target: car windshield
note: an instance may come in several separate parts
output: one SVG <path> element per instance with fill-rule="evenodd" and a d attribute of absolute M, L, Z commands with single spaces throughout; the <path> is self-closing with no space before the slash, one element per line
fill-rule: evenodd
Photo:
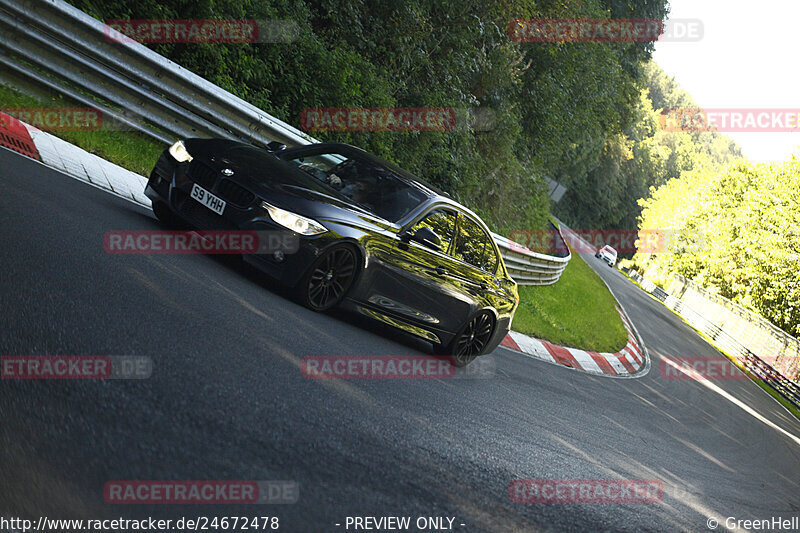
<path fill-rule="evenodd" d="M 342 196 L 372 213 L 391 222 L 398 221 L 427 199 L 427 195 L 422 191 L 384 166 L 372 161 L 350 157 L 339 153 L 329 153 L 295 156 L 288 154 L 285 160 L 331 188 Z"/>

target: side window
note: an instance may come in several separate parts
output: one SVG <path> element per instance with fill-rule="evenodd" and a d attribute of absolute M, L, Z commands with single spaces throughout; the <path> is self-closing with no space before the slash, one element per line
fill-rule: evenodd
<path fill-rule="evenodd" d="M 411 231 L 414 232 L 421 227 L 427 227 L 434 231 L 441 239 L 441 252 L 447 254 L 454 236 L 456 216 L 454 212 L 446 210 L 437 210 L 430 213 L 424 218 L 412 226 Z"/>
<path fill-rule="evenodd" d="M 497 252 L 496 251 L 490 240 L 486 244 L 485 248 L 484 263 L 484 269 L 489 272 L 493 274 L 497 272 L 498 262 Z M 487 239 L 492 239 L 491 235 L 486 235 Z"/>
<path fill-rule="evenodd" d="M 454 257 L 481 269 L 494 273 L 497 266 L 497 258 L 493 248 L 490 242 L 491 237 L 475 222 L 464 216 L 460 216 L 459 221 L 459 230 L 455 248 Z"/>

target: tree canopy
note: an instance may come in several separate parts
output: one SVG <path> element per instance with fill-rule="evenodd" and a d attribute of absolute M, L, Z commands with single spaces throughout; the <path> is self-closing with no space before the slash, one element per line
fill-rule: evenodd
<path fill-rule="evenodd" d="M 509 37 L 509 22 L 522 18 L 666 18 L 667 0 L 633 2 L 626 0 L 491 0 L 88 0 L 71 0 L 73 4 L 99 19 L 231 19 L 290 20 L 300 29 L 294 42 L 229 44 L 150 44 L 157 52 L 297 127 L 303 109 L 314 107 L 455 107 L 460 126 L 443 132 L 311 132 L 320 139 L 353 143 L 393 161 L 446 190 L 477 211 L 500 232 L 514 228 L 544 228 L 551 211 L 543 179 L 548 176 L 566 185 L 570 193 L 558 213 L 571 221 L 584 220 L 593 226 L 634 222 L 638 196 L 648 191 L 640 176 L 624 170 L 632 152 L 630 140 L 643 116 L 641 95 L 653 42 L 519 43 Z"/>
<path fill-rule="evenodd" d="M 729 299 L 761 314 L 779 327 L 794 335 L 800 334 L 800 190 L 797 184 L 800 173 L 800 160 L 795 156 L 790 162 L 761 164 L 739 160 L 723 170 L 701 169 L 685 173 L 679 178 L 672 179 L 655 191 L 651 198 L 642 201 L 641 227 L 670 229 L 675 232 L 669 247 L 674 253 L 636 254 L 633 259 L 635 265 L 665 285 L 673 273 L 681 274 Z"/>

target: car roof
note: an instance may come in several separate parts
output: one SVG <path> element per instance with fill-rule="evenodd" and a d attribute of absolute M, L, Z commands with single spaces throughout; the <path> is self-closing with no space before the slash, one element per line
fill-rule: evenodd
<path fill-rule="evenodd" d="M 423 210 L 427 210 L 429 208 L 427 207 L 435 204 L 436 208 L 441 207 L 450 207 L 467 215 L 471 218 L 481 223 L 482 226 L 487 226 L 478 215 L 462 204 L 448 197 L 438 195 L 433 197 L 432 197 Z M 488 227 L 484 228 L 488 231 Z"/>

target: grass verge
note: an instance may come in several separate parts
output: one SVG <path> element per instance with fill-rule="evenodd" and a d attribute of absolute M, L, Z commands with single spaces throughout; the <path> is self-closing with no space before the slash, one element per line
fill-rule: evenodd
<path fill-rule="evenodd" d="M 627 341 L 627 333 L 616 309 L 616 301 L 603 281 L 579 255 L 573 252 L 571 260 L 557 283 L 549 286 L 519 286 L 520 303 L 513 321 L 513 330 L 558 344 L 591 351 L 615 352 L 624 347 Z"/>
<path fill-rule="evenodd" d="M 766 382 L 756 377 L 749 372 L 745 371 L 746 374 L 760 387 L 786 408 L 790 412 L 800 421 L 800 409 L 791 402 L 786 399 Z M 737 366 L 742 366 L 737 364 Z"/>
<path fill-rule="evenodd" d="M 138 174 L 148 176 L 155 162 L 165 147 L 161 143 L 135 131 L 108 130 L 100 129 L 95 131 L 87 130 L 53 131 L 47 132 L 89 152 Z M 58 97 L 45 101 L 23 94 L 7 86 L 0 85 L 0 111 L 18 108 L 69 108 L 80 107 L 68 100 Z"/>

